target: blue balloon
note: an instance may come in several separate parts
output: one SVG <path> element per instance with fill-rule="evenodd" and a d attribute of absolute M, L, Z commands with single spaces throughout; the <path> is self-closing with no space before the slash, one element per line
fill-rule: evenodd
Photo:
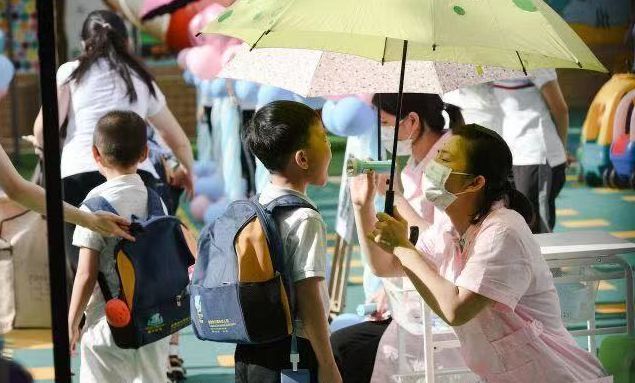
<path fill-rule="evenodd" d="M 335 134 L 343 136 L 356 136 L 364 134 L 376 126 L 376 114 L 371 107 L 356 97 L 348 97 L 339 101 L 336 106 L 334 111 L 333 122 L 336 128 Z"/>
<path fill-rule="evenodd" d="M 204 220 L 205 224 L 209 224 L 213 222 L 221 216 L 223 215 L 229 205 L 229 202 L 225 200 L 221 200 L 211 204 L 205 212 L 204 216 Z"/>
<path fill-rule="evenodd" d="M 227 84 L 227 80 L 222 78 L 218 78 L 214 80 L 211 82 L 209 90 L 210 92 L 212 97 L 216 98 L 227 97 L 228 95 Z"/>
<path fill-rule="evenodd" d="M 327 100 L 324 104 L 322 108 L 322 120 L 324 125 L 326 129 L 333 133 L 335 133 L 339 131 L 337 127 L 335 126 L 334 117 L 335 112 L 336 102 L 332 100 Z"/>
<path fill-rule="evenodd" d="M 183 74 L 183 78 L 186 84 L 190 86 L 196 86 L 200 83 L 200 79 L 197 78 L 193 73 L 188 70 L 184 70 Z"/>
<path fill-rule="evenodd" d="M 264 106 L 274 101 L 285 100 L 294 101 L 294 93 L 287 90 L 267 85 L 263 85 L 259 89 L 256 108 L 259 109 Z"/>
<path fill-rule="evenodd" d="M 6 90 L 10 83 L 13 78 L 15 71 L 15 69 L 11 61 L 4 55 L 0 55 L 0 90 Z"/>
<path fill-rule="evenodd" d="M 334 332 L 338 330 L 358 324 L 363 322 L 364 318 L 357 315 L 349 313 L 345 313 L 338 316 L 331 322 L 330 327 L 331 332 Z"/>
<path fill-rule="evenodd" d="M 207 197 L 210 201 L 214 201 L 218 200 L 223 197 L 225 192 L 224 187 L 223 177 L 219 174 L 215 174 L 215 175 L 198 179 L 197 180 L 194 186 L 194 193 L 197 195 L 203 195 Z"/>
<path fill-rule="evenodd" d="M 258 101 L 258 95 L 260 86 L 257 83 L 243 80 L 237 80 L 234 87 L 236 96 L 239 101 L 239 104 L 243 107 L 251 108 L 255 107 Z"/>
<path fill-rule="evenodd" d="M 196 161 L 193 166 L 193 172 L 198 178 L 202 178 L 209 177 L 215 174 L 217 170 L 217 164 L 212 161 Z"/>
<path fill-rule="evenodd" d="M 326 101 L 326 99 L 319 97 L 304 97 L 297 95 L 295 95 L 295 101 L 301 102 L 302 103 L 310 107 L 315 110 L 317 110 L 322 109 L 322 108 Z"/>

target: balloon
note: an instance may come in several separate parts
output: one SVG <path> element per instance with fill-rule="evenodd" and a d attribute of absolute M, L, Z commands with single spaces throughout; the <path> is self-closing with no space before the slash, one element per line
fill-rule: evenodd
<path fill-rule="evenodd" d="M 183 79 L 186 84 L 192 86 L 198 86 L 198 85 L 201 81 L 188 70 L 186 69 L 183 73 Z"/>
<path fill-rule="evenodd" d="M 216 48 L 212 46 L 201 46 L 197 47 L 194 47 L 189 50 L 186 57 L 186 68 L 190 71 L 197 77 L 201 79 L 210 79 L 216 76 L 221 71 L 221 52 Z"/>
<path fill-rule="evenodd" d="M 193 46 L 202 45 L 219 44 L 221 45 L 231 38 L 225 36 L 214 34 L 201 34 L 197 36 L 202 29 L 209 23 L 216 20 L 225 9 L 225 7 L 219 4 L 212 4 L 202 10 L 193 17 L 189 23 L 188 30 L 190 40 Z"/>
<path fill-rule="evenodd" d="M 194 186 L 194 191 L 195 195 L 202 195 L 206 197 L 211 201 L 215 201 L 220 199 L 224 194 L 224 182 L 222 176 L 218 175 L 207 177 L 200 177 L 197 182 Z"/>
<path fill-rule="evenodd" d="M 177 55 L 177 59 L 176 59 L 178 66 L 182 69 L 186 69 L 187 64 L 186 61 L 187 54 L 190 49 L 191 48 L 186 48 L 181 50 L 180 50 Z"/>
<path fill-rule="evenodd" d="M 164 38 L 167 45 L 172 49 L 176 51 L 192 46 L 192 43 L 188 31 L 188 27 L 191 21 L 198 13 L 203 8 L 195 2 L 172 13 L 170 16 L 169 24 Z"/>
<path fill-rule="evenodd" d="M 287 90 L 267 85 L 264 85 L 260 87 L 258 94 L 256 109 L 259 109 L 264 106 L 274 101 L 283 100 L 294 101 L 294 93 Z"/>
<path fill-rule="evenodd" d="M 225 211 L 229 205 L 228 201 L 224 200 L 221 200 L 211 204 L 207 209 L 204 215 L 204 220 L 205 224 L 209 224 L 219 218 Z"/>
<path fill-rule="evenodd" d="M 210 161 L 196 161 L 193 166 L 193 173 L 198 177 L 202 178 L 212 176 L 217 170 L 217 163 Z"/>
<path fill-rule="evenodd" d="M 204 215 L 211 203 L 207 197 L 203 195 L 198 195 L 193 198 L 190 203 L 190 210 L 192 217 L 198 221 L 202 222 L 204 219 Z"/>
<path fill-rule="evenodd" d="M 224 51 L 222 55 L 221 62 L 222 66 L 225 66 L 237 53 L 243 49 L 242 43 L 241 45 L 239 41 L 235 40 L 228 42 L 224 47 Z"/>
<path fill-rule="evenodd" d="M 330 325 L 331 334 L 332 333 L 338 330 L 358 324 L 364 321 L 364 318 L 352 313 L 347 313 L 336 316 Z"/>
<path fill-rule="evenodd" d="M 294 100 L 302 103 L 316 110 L 322 109 L 323 106 L 326 101 L 324 98 L 318 97 L 305 97 L 307 98 L 297 95 L 295 95 Z"/>
<path fill-rule="evenodd" d="M 331 100 L 327 100 L 324 104 L 322 108 L 322 121 L 326 129 L 332 132 L 337 131 L 334 121 L 334 114 L 336 103 Z"/>
<path fill-rule="evenodd" d="M 339 101 L 336 106 L 334 111 L 333 120 L 336 129 L 333 133 L 343 136 L 355 136 L 363 134 L 376 125 L 376 114 L 371 107 L 356 97 L 349 97 Z"/>
<path fill-rule="evenodd" d="M 228 82 L 226 79 L 218 78 L 212 81 L 209 85 L 208 89 L 209 95 L 213 98 L 220 98 L 228 96 Z"/>
<path fill-rule="evenodd" d="M 13 78 L 15 71 L 14 67 L 11 61 L 4 55 L 0 55 L 0 90 L 5 90 L 8 88 L 10 83 Z"/>
<path fill-rule="evenodd" d="M 243 109 L 254 109 L 258 101 L 258 96 L 260 85 L 256 83 L 244 80 L 237 80 L 234 85 L 235 94 L 240 104 Z"/>

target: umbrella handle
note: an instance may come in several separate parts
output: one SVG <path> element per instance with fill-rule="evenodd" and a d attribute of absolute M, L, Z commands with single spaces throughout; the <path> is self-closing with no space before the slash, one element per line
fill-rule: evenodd
<path fill-rule="evenodd" d="M 384 208 L 385 213 L 391 216 L 393 216 L 394 210 L 394 197 L 395 193 L 394 190 L 388 190 L 387 192 L 386 190 L 385 201 L 385 210 Z"/>

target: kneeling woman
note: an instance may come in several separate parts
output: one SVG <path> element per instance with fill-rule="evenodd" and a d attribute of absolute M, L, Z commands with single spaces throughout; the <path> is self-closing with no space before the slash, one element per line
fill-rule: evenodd
<path fill-rule="evenodd" d="M 373 174 L 357 177 L 351 185 L 351 195 L 356 211 L 356 221 L 360 243 L 374 273 L 383 277 L 408 276 L 422 297 L 435 313 L 453 327 L 461 343 L 461 351 L 469 368 L 488 382 L 610 382 L 597 359 L 577 345 L 561 321 L 559 301 L 550 271 L 528 226 L 532 212 L 529 202 L 515 190 L 511 181 L 512 158 L 510 150 L 502 138 L 492 131 L 477 125 L 469 125 L 457 129 L 424 172 L 424 196 L 439 209 L 447 212 L 447 217 L 438 221 L 422 236 L 416 247 L 409 243 L 407 225 L 397 212 L 395 219 L 382 213 L 375 216 L 374 206 L 375 182 Z"/>

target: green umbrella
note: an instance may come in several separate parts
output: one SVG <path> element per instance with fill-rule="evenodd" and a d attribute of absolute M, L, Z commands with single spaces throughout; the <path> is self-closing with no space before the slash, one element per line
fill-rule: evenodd
<path fill-rule="evenodd" d="M 442 61 L 496 66 L 530 70 L 536 68 L 581 68 L 606 72 L 604 67 L 576 34 L 558 14 L 541 0 L 288 0 L 240 0 L 203 29 L 201 33 L 217 33 L 238 38 L 256 47 L 317 49 L 361 56 L 380 61 L 401 61 L 403 41 L 408 41 L 408 60 Z"/>
<path fill-rule="evenodd" d="M 292 48 L 321 50 L 361 56 L 380 61 L 401 61 L 401 71 L 397 115 L 401 113 L 405 60 L 450 62 L 505 67 L 526 70 L 541 68 L 580 68 L 599 71 L 607 71 L 590 50 L 559 15 L 541 0 L 293 0 L 239 0 L 200 32 L 223 34 L 241 39 L 255 48 Z M 386 212 L 392 213 L 395 158 L 394 155 L 389 190 L 386 196 Z M 394 154 L 397 146 L 398 120 L 395 127 Z"/>

